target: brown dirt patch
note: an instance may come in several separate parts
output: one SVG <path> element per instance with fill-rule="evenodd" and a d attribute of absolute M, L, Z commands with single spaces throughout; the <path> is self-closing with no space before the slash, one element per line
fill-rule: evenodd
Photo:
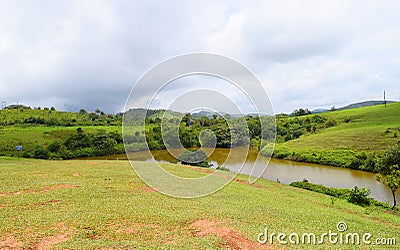
<path fill-rule="evenodd" d="M 0 208 L 3 207 L 7 206 L 4 204 L 0 204 Z"/>
<path fill-rule="evenodd" d="M 221 238 L 225 241 L 220 247 L 234 249 L 268 249 L 267 246 L 262 245 L 256 242 L 250 240 L 234 230 L 228 227 L 222 225 L 224 222 L 217 222 L 206 219 L 202 219 L 204 220 L 199 220 L 192 223 L 189 227 L 194 230 L 192 234 L 196 237 L 203 237 L 209 235 L 215 235 Z"/>
<path fill-rule="evenodd" d="M 17 240 L 14 236 L 10 235 L 4 239 L 0 240 L 0 249 L 21 249 L 23 247 L 24 243 L 21 241 Z"/>
<path fill-rule="evenodd" d="M 65 223 L 62 222 L 57 224 L 57 228 L 59 228 L 61 232 L 60 233 L 53 236 L 48 236 L 43 238 L 35 245 L 34 249 L 39 249 L 43 250 L 52 249 L 52 246 L 68 240 L 69 239 L 69 235 L 72 234 L 73 229 L 74 228 L 65 226 Z"/>
<path fill-rule="evenodd" d="M 40 178 L 48 178 L 48 176 L 44 174 L 43 174 L 39 173 L 41 174 L 36 174 L 34 175 Z"/>
<path fill-rule="evenodd" d="M 258 188 L 262 188 L 267 189 L 267 187 L 255 184 L 256 183 L 251 183 L 247 181 L 243 180 L 241 180 L 237 179 L 236 182 L 252 186 Z"/>
<path fill-rule="evenodd" d="M 73 173 L 72 176 L 77 177 L 81 175 L 77 173 Z"/>
<path fill-rule="evenodd" d="M 36 248 L 45 250 L 46 249 L 51 249 L 53 244 L 54 245 L 68 240 L 68 233 L 61 233 L 63 234 L 58 234 L 54 236 L 49 236 L 45 237 L 42 239 L 40 241 L 37 245 Z"/>
<path fill-rule="evenodd" d="M 190 167 L 192 169 L 198 172 L 206 173 L 211 174 L 215 171 L 209 170 L 211 169 L 204 168 Z"/>
<path fill-rule="evenodd" d="M 142 190 L 148 193 L 151 193 L 158 192 L 158 190 L 148 186 L 145 186 L 141 187 Z"/>
<path fill-rule="evenodd" d="M 216 176 L 220 177 L 224 179 L 231 180 L 232 178 L 232 177 L 218 173 L 214 173 L 216 172 L 212 170 L 207 168 L 190 167 L 188 167 L 195 171 L 204 173 L 213 174 L 215 176 Z"/>
<path fill-rule="evenodd" d="M 43 187 L 42 186 L 40 190 L 27 189 L 14 192 L 2 193 L 0 193 L 0 197 L 5 196 L 19 195 L 25 193 L 44 193 L 53 190 L 60 189 L 75 188 L 79 187 L 77 185 L 69 184 L 58 184 L 60 185 L 56 185 Z"/>

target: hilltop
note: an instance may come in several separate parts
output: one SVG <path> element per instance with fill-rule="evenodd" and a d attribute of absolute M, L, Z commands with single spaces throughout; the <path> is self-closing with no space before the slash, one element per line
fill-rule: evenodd
<path fill-rule="evenodd" d="M 362 101 L 364 102 L 359 102 L 350 104 L 342 107 L 336 108 L 333 109 L 335 110 L 346 110 L 350 109 L 366 107 L 378 105 L 381 105 L 385 103 L 384 101 Z M 332 109 L 315 109 L 311 111 L 314 114 L 325 112 L 332 111 Z M 386 105 L 387 104 L 395 103 L 395 101 L 386 101 Z"/>

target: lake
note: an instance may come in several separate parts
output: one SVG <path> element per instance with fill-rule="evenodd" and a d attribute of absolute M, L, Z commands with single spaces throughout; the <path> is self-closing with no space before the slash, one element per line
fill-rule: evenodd
<path fill-rule="evenodd" d="M 295 181 L 299 181 L 306 179 L 310 182 L 323 185 L 328 187 L 349 188 L 353 188 L 354 186 L 371 188 L 371 192 L 370 196 L 378 200 L 391 204 L 393 199 L 390 190 L 385 185 L 375 180 L 375 174 L 368 172 L 343 168 L 308 163 L 289 161 L 285 160 L 271 159 L 267 168 L 261 178 L 288 184 Z M 261 169 L 265 168 L 268 158 L 261 156 L 257 158 L 258 154 L 258 150 L 249 150 L 246 158 L 247 148 L 235 148 L 231 149 L 225 148 L 217 148 L 215 149 L 205 150 L 210 157 L 208 159 L 209 163 L 213 164 L 213 168 L 223 165 L 231 171 L 246 174 L 250 174 L 254 165 Z M 129 153 L 131 160 L 148 161 L 161 161 L 177 163 L 179 161 L 166 150 L 152 150 L 153 159 L 142 152 L 135 152 Z M 127 156 L 124 154 L 119 155 L 85 158 L 90 159 L 127 160 Z M 397 190 L 396 195 L 397 200 L 400 201 L 400 190 Z M 172 151 L 172 154 L 179 155 L 179 151 Z"/>

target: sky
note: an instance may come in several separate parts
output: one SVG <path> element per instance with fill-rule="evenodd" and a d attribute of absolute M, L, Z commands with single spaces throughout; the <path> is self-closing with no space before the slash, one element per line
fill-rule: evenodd
<path fill-rule="evenodd" d="M 226 56 L 246 66 L 257 78 L 267 93 L 275 113 L 288 112 L 298 108 L 328 108 L 365 100 L 381 100 L 385 89 L 388 100 L 400 100 L 400 1 L 341 0 L 335 1 L 308 0 L 296 1 L 207 1 L 80 1 L 0 0 L 0 100 L 9 104 L 20 103 L 34 107 L 54 107 L 59 110 L 78 111 L 81 107 L 91 112 L 97 108 L 110 114 L 123 111 L 131 90 L 144 73 L 164 60 L 179 55 L 197 52 L 207 52 Z M 187 91 L 183 85 L 190 84 L 194 90 L 203 84 L 197 78 L 180 79 L 182 89 L 178 83 L 168 91 L 176 90 L 175 94 Z M 245 105 L 246 101 L 238 97 L 229 88 L 217 87 L 214 89 L 234 101 L 237 106 Z M 212 86 L 218 86 L 223 80 L 214 78 Z M 152 98 L 152 93 L 143 92 L 142 98 Z"/>

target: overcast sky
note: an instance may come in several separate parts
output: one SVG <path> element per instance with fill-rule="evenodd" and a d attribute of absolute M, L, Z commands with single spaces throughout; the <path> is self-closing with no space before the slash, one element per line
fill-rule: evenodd
<path fill-rule="evenodd" d="M 368 99 L 382 99 L 384 89 L 389 99 L 400 100 L 400 1 L 349 1 L 305 1 L 206 1 L 29 1 L 0 0 L 0 101 L 5 101 L 9 104 L 18 102 L 31 106 L 53 106 L 60 110 L 74 111 L 84 108 L 90 111 L 99 108 L 104 111 L 113 113 L 122 111 L 131 88 L 144 72 L 165 59 L 185 53 L 198 52 L 211 52 L 227 56 L 241 63 L 253 71 L 266 90 L 276 113 L 289 112 L 296 108 L 328 108 Z"/>

